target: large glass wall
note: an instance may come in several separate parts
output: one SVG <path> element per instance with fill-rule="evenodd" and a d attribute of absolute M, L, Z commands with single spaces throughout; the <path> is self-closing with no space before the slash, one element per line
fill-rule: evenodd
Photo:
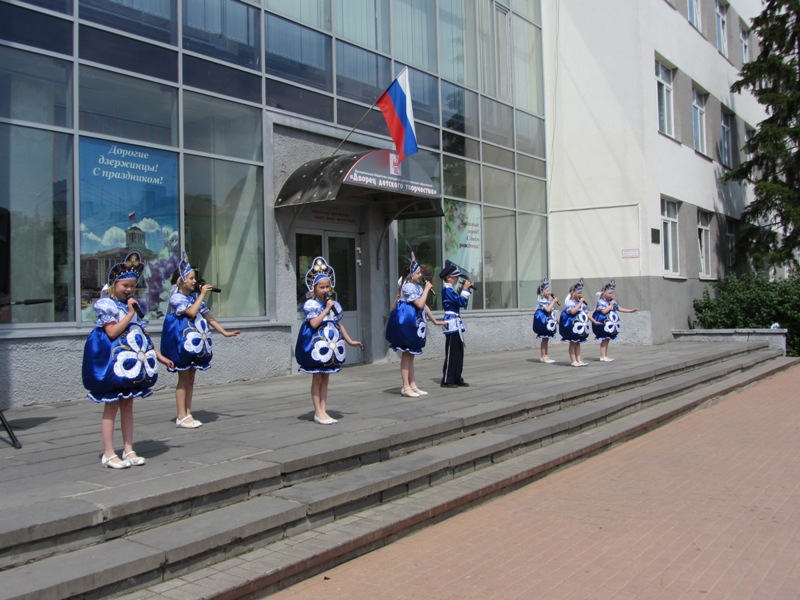
<path fill-rule="evenodd" d="M 528 286 L 546 274 L 546 169 L 540 0 L 305 0 L 301 2 L 221 0 L 0 0 L 0 233 L 0 323 L 81 322 L 102 280 L 104 267 L 125 248 L 139 244 L 149 255 L 141 291 L 153 318 L 164 312 L 164 286 L 183 247 L 208 279 L 224 290 L 212 299 L 217 316 L 258 317 L 266 316 L 264 221 L 270 199 L 264 197 L 264 174 L 272 171 L 263 131 L 265 110 L 313 133 L 329 134 L 331 124 L 346 133 L 351 127 L 389 141 L 384 120 L 372 104 L 401 69 L 408 66 L 420 152 L 413 157 L 442 188 L 445 218 L 405 221 L 398 224 L 398 255 L 402 263 L 413 248 L 433 277 L 447 257 L 468 271 L 476 286 L 470 309 L 518 309 L 532 306 Z M 40 267 L 34 277 L 22 262 L 33 256 Z M 21 300 L 42 300 L 37 304 L 8 304 Z"/>

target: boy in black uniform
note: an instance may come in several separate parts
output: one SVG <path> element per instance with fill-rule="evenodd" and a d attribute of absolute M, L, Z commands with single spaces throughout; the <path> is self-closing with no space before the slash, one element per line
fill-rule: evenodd
<path fill-rule="evenodd" d="M 465 328 L 463 321 L 460 316 L 460 308 L 467 306 L 472 290 L 470 281 L 466 279 L 458 293 L 454 288 L 463 274 L 459 267 L 447 259 L 445 265 L 439 275 L 444 282 L 442 293 L 442 299 L 444 314 L 446 344 L 441 387 L 453 388 L 470 385 L 463 380 L 462 374 L 464 351 L 463 335 Z"/>

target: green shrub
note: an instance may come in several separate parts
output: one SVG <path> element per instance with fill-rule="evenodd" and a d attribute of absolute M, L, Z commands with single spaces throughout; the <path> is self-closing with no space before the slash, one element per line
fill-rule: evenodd
<path fill-rule="evenodd" d="M 693 305 L 697 321 L 696 326 L 705 329 L 769 328 L 774 322 L 787 330 L 787 354 L 791 356 L 800 356 L 800 277 L 796 276 L 786 279 L 771 281 L 765 277 L 752 274 L 738 277 L 729 277 L 713 284 L 714 297 L 706 290 L 701 298 L 694 300 Z"/>

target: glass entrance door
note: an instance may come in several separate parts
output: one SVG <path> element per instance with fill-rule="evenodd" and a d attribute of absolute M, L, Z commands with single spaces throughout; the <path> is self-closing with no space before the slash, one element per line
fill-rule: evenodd
<path fill-rule="evenodd" d="M 307 289 L 305 285 L 304 277 L 313 259 L 318 256 L 323 256 L 335 270 L 336 282 L 334 291 L 336 299 L 342 306 L 343 314 L 341 321 L 351 338 L 355 340 L 361 339 L 361 329 L 359 305 L 360 275 L 358 268 L 358 252 L 356 244 L 356 235 L 338 232 L 301 232 L 296 233 L 297 271 L 298 289 L 297 293 L 298 305 L 305 301 Z M 361 348 L 346 345 L 346 364 L 357 364 L 363 361 Z"/>

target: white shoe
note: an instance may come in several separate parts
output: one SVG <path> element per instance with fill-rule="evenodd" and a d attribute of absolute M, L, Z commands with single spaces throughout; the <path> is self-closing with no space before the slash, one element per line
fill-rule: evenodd
<path fill-rule="evenodd" d="M 428 391 L 424 391 L 415 386 L 413 386 L 410 388 L 420 396 L 424 396 L 428 395 Z"/>
<path fill-rule="evenodd" d="M 127 453 L 123 453 L 122 456 L 123 461 L 129 462 L 131 466 L 143 466 L 146 462 L 145 458 L 138 456 L 135 451 L 131 450 L 133 451 Z"/>
<path fill-rule="evenodd" d="M 115 454 L 110 457 L 103 455 L 101 461 L 102 466 L 109 468 L 116 469 L 122 469 L 129 468 L 131 465 L 130 461 L 121 459 Z M 115 458 L 117 461 L 113 462 Z"/>
<path fill-rule="evenodd" d="M 614 360 L 613 358 L 607 357 L 602 357 L 601 356 L 600 361 L 605 362 L 613 362 Z"/>
<path fill-rule="evenodd" d="M 546 364 L 551 364 L 555 363 L 555 360 L 550 358 L 540 358 L 540 362 Z"/>
<path fill-rule="evenodd" d="M 406 388 L 401 389 L 401 395 L 407 397 L 416 398 L 420 397 L 420 394 L 414 391 L 414 389 L 410 387 Z"/>
<path fill-rule="evenodd" d="M 202 426 L 202 422 L 194 419 L 191 415 L 188 415 L 182 419 L 176 419 L 176 427 L 180 428 L 193 429 L 198 428 Z"/>
<path fill-rule="evenodd" d="M 317 424 L 328 425 L 334 424 L 338 422 L 338 420 L 328 417 L 330 418 L 324 419 L 320 418 L 315 415 L 314 420 Z"/>

